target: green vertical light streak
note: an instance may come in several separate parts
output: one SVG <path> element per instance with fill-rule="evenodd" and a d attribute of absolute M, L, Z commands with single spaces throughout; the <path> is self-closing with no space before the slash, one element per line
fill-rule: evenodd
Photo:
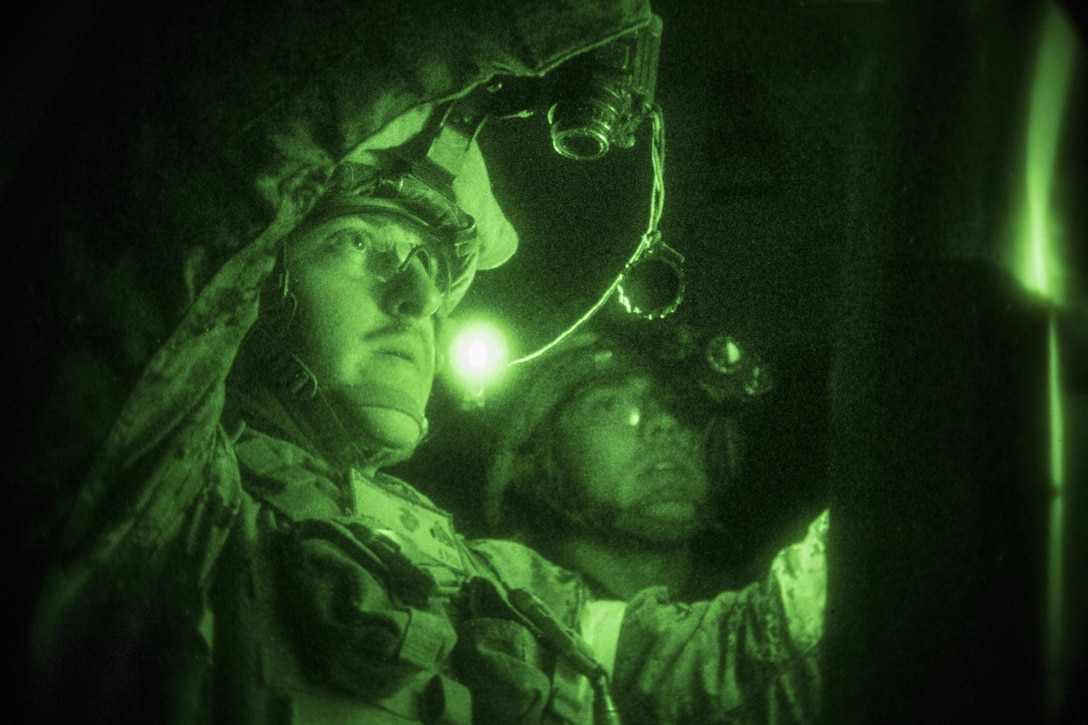
<path fill-rule="evenodd" d="M 1063 508 L 1064 488 L 1064 465 L 1063 446 L 1064 436 L 1062 394 L 1060 379 L 1060 363 L 1056 315 L 1052 310 L 1048 323 L 1048 382 L 1050 431 L 1050 472 L 1051 494 L 1049 517 L 1049 540 L 1047 581 L 1046 644 L 1049 675 L 1048 680 L 1048 704 L 1051 714 L 1055 713 L 1061 702 L 1064 692 L 1063 659 L 1063 579 L 1064 561 L 1063 552 L 1064 530 Z"/>
<path fill-rule="evenodd" d="M 1025 230 L 1021 237 L 1018 269 L 1023 285 L 1052 301 L 1060 302 L 1064 294 L 1056 239 L 1051 228 L 1050 198 L 1062 120 L 1076 51 L 1076 35 L 1058 6 L 1050 2 L 1043 19 L 1036 66 L 1031 92 L 1027 133 L 1026 198 Z"/>
<path fill-rule="evenodd" d="M 1025 227 L 1020 237 L 1017 269 L 1023 284 L 1054 304 L 1048 320 L 1048 352 L 1047 388 L 1049 415 L 1049 466 L 1050 492 L 1048 560 L 1047 567 L 1045 641 L 1047 668 L 1047 707 L 1051 714 L 1057 711 L 1064 695 L 1063 656 L 1063 556 L 1064 522 L 1063 518 L 1064 474 L 1062 391 L 1060 381 L 1060 358 L 1055 309 L 1064 296 L 1062 273 L 1055 231 L 1052 227 L 1050 199 L 1063 115 L 1077 46 L 1075 33 L 1057 4 L 1049 3 L 1042 20 L 1039 47 L 1031 92 L 1027 133 Z"/>

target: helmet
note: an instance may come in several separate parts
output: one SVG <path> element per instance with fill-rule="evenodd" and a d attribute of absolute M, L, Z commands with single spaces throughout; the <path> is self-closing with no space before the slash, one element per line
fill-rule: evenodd
<path fill-rule="evenodd" d="M 401 116 L 326 173 L 315 173 L 299 182 L 290 192 L 302 219 L 285 244 L 315 226 L 337 217 L 376 213 L 404 218 L 435 233 L 426 236 L 425 253 L 444 274 L 435 281 L 443 295 L 442 315 L 448 313 L 460 301 L 478 269 L 498 266 L 514 253 L 518 237 L 492 195 L 484 161 L 474 140 L 465 140 L 455 174 L 438 184 L 421 176 L 428 162 L 418 154 L 418 144 L 429 135 L 425 130 L 431 109 L 423 108 Z M 232 384 L 239 409 L 249 408 L 249 415 L 263 415 L 252 403 L 269 391 L 308 440 L 324 448 L 324 454 L 334 461 L 363 461 L 387 466 L 409 456 L 428 429 L 422 410 L 412 412 L 420 433 L 414 444 L 392 450 L 377 440 L 363 440 L 344 429 L 318 381 L 293 351 L 297 347 L 289 341 L 295 312 L 289 274 L 282 262 L 279 275 L 271 275 L 262 294 L 261 313 L 245 344 Z M 388 407 L 384 399 L 374 399 L 375 407 Z"/>
<path fill-rule="evenodd" d="M 496 528 L 506 523 L 505 499 L 511 489 L 524 491 L 535 484 L 533 479 L 556 478 L 551 451 L 551 423 L 555 413 L 580 390 L 596 381 L 625 374 L 639 369 L 639 363 L 633 356 L 618 352 L 616 344 L 596 332 L 584 332 L 570 337 L 539 360 L 520 369 L 521 379 L 513 381 L 517 390 L 510 415 L 503 420 L 493 459 L 486 477 L 483 500 L 485 522 Z"/>
<path fill-rule="evenodd" d="M 685 425 L 704 432 L 708 470 L 719 487 L 731 485 L 738 478 L 743 460 L 744 437 L 740 421 L 754 393 L 731 382 L 732 370 L 720 370 L 714 355 L 721 337 L 682 323 L 611 324 L 599 319 L 593 330 L 571 336 L 537 360 L 516 369 L 520 377 L 513 381 L 513 394 L 507 395 L 506 412 L 502 419 L 493 457 L 484 483 L 483 516 L 487 525 L 512 535 L 518 527 L 518 501 L 531 505 L 533 517 L 555 512 L 569 523 L 580 519 L 567 509 L 580 500 L 577 491 L 571 490 L 553 455 L 556 414 L 582 391 L 600 381 L 621 378 L 636 373 L 649 376 L 666 388 L 670 412 Z"/>
<path fill-rule="evenodd" d="M 517 250 L 518 236 L 494 196 L 485 162 L 475 138 L 458 137 L 463 143 L 445 141 L 454 148 L 442 148 L 442 155 L 455 157 L 453 161 L 444 161 L 451 167 L 440 171 L 445 177 L 440 184 L 434 181 L 436 174 L 428 172 L 425 145 L 429 139 L 446 139 L 454 134 L 444 133 L 441 124 L 435 125 L 433 118 L 440 116 L 432 104 L 425 104 L 399 116 L 354 149 L 334 168 L 328 178 L 311 184 L 308 193 L 314 206 L 309 215 L 316 222 L 341 214 L 349 214 L 365 210 L 367 198 L 385 198 L 412 212 L 430 225 L 460 234 L 459 242 L 466 242 L 465 236 L 473 237 L 477 269 L 494 269 L 508 260 Z"/>

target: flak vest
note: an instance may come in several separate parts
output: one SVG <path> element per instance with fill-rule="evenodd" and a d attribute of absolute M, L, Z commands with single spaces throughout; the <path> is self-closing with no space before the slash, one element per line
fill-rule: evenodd
<path fill-rule="evenodd" d="M 491 549 L 472 550 L 454 530 L 452 518 L 402 481 L 382 474 L 370 478 L 353 469 L 340 486 L 324 472 L 297 465 L 285 454 L 290 444 L 249 430 L 234 444 L 248 498 L 219 562 L 207 619 L 215 672 L 212 697 L 215 719 L 235 723 L 350 724 L 593 723 L 593 678 L 602 671 L 571 627 L 587 590 L 573 577 L 556 579 L 541 587 L 523 587 L 526 577 L 510 572 L 542 565 L 514 543 L 490 542 Z M 598 689 L 598 706 L 608 698 Z"/>

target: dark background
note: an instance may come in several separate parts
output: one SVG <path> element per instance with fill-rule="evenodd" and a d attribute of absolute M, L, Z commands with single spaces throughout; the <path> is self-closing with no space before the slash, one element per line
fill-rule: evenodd
<path fill-rule="evenodd" d="M 727 4 L 682 0 L 656 4 L 664 29 L 656 96 L 666 117 L 665 209 L 660 227 L 667 241 L 686 256 L 687 298 L 673 319 L 738 335 L 763 356 L 778 382 L 752 417 L 747 475 L 720 502 L 736 544 L 735 563 L 757 577 L 777 546 L 794 539 L 817 511 L 833 506 L 832 554 L 841 574 L 831 582 L 828 673 L 837 722 L 936 722 L 977 715 L 1033 721 L 1042 701 L 1040 629 L 1046 532 L 1045 358 L 1048 303 L 1024 294 L 1009 277 L 1009 254 L 1023 196 L 1023 147 L 1040 4 L 1014 2 L 745 1 Z M 521 234 L 521 250 L 503 269 L 481 274 L 461 309 L 496 317 L 510 332 L 515 351 L 525 353 L 548 341 L 591 306 L 626 261 L 645 225 L 650 184 L 648 128 L 642 127 L 637 145 L 595 162 L 574 163 L 551 152 L 545 121 L 538 118 L 491 122 L 481 137 L 498 197 Z M 65 423 L 52 421 L 31 453 L 17 456 L 5 526 L 14 536 L 5 564 L 45 549 L 74 492 L 73 473 L 82 469 L 149 351 L 138 344 L 161 333 L 162 319 L 95 314 L 87 299 L 40 293 L 71 277 L 80 296 L 98 273 L 107 306 L 141 310 L 141 299 L 110 300 L 145 268 L 58 257 L 44 267 L 54 280 L 15 287 L 23 293 L 13 310 L 49 308 L 48 325 L 21 329 L 11 353 L 61 347 L 74 353 L 48 376 L 19 378 L 8 387 L 17 422 L 28 409 L 66 410 Z M 1081 52 L 1056 170 L 1055 205 L 1062 213 L 1067 298 L 1053 313 L 1059 321 L 1068 421 L 1067 649 L 1071 667 L 1084 667 L 1085 537 L 1086 344 L 1084 108 L 1085 67 Z M 20 12 L 9 4 L 2 28 L 3 178 L 4 185 L 48 113 L 97 3 L 62 1 Z M 503 395 L 476 412 L 462 412 L 454 395 L 442 390 L 431 407 L 434 435 L 404 476 L 428 486 L 472 534 L 481 531 L 473 503 Z M 11 239 L 5 266 L 17 278 L 26 249 Z M 133 339 L 133 348 L 110 358 L 102 350 Z"/>

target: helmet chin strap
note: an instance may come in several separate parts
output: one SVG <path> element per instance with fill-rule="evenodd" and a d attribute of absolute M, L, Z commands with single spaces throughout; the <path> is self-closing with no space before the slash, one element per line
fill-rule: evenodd
<path fill-rule="evenodd" d="M 426 436 L 429 428 L 429 422 L 424 414 L 411 412 L 403 408 L 379 404 L 364 404 L 359 405 L 360 412 L 359 416 L 365 420 L 360 425 L 368 429 L 371 437 L 378 439 L 385 438 L 380 430 L 382 426 L 372 419 L 371 413 L 393 413 L 408 419 L 414 423 L 418 432 L 409 448 L 413 450 L 420 444 Z M 391 446 L 392 442 L 387 441 Z"/>
<path fill-rule="evenodd" d="M 295 356 L 290 356 L 273 381 L 277 396 L 289 414 L 304 431 L 311 441 L 334 465 L 387 466 L 408 459 L 428 432 L 428 422 L 422 411 L 417 411 L 409 397 L 400 391 L 384 386 L 373 386 L 362 392 L 356 390 L 352 396 L 339 395 L 324 388 L 305 364 Z M 367 410 L 393 413 L 414 424 L 416 431 L 412 441 L 405 445 L 398 445 L 378 429 L 377 421 L 366 414 Z"/>

